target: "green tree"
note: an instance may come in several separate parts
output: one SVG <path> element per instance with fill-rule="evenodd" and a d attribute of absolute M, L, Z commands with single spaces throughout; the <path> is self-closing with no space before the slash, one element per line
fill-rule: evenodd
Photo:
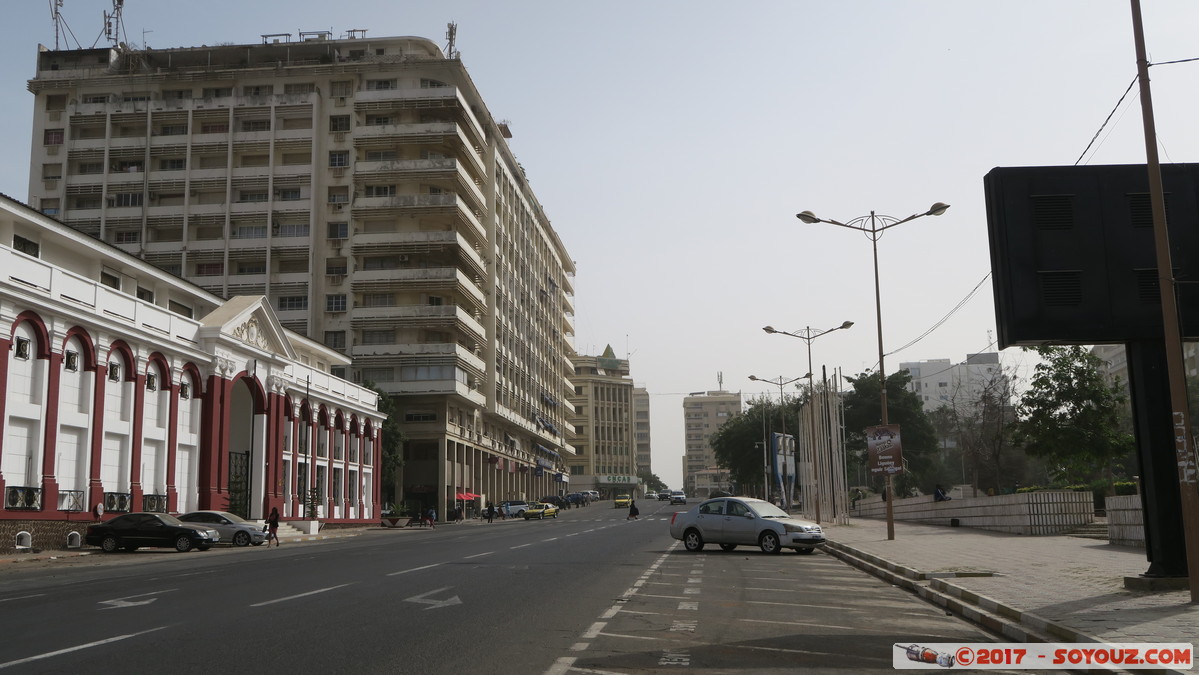
<path fill-rule="evenodd" d="M 1133 437 L 1121 428 L 1120 417 L 1126 398 L 1121 385 L 1106 382 L 1101 373 L 1102 360 L 1081 346 L 1037 347 L 1033 349 L 1043 361 L 1036 366 L 1029 390 L 1021 398 L 1017 407 L 1017 418 L 1012 428 L 1014 439 L 1023 445 L 1030 455 L 1045 458 L 1055 479 L 1073 482 L 1104 478 L 1111 482 L 1113 464 L 1131 454 L 1135 447 Z"/>
<path fill-rule="evenodd" d="M 403 465 L 403 442 L 405 438 L 401 427 L 399 406 L 396 398 L 377 387 L 373 382 L 367 381 L 364 386 L 378 393 L 377 410 L 386 416 L 381 429 L 381 474 L 382 492 L 381 499 L 383 504 L 395 504 L 399 493 L 398 483 Z"/>
<path fill-rule="evenodd" d="M 646 491 L 655 492 L 663 491 L 669 488 L 656 474 L 654 474 L 647 469 L 638 469 L 637 473 L 638 477 Z"/>
<path fill-rule="evenodd" d="M 795 435 L 798 428 L 798 397 L 785 397 L 782 405 L 773 402 L 765 396 L 748 400 L 749 407 L 743 414 L 730 418 L 712 435 L 710 442 L 719 466 L 729 471 L 729 480 L 736 484 L 739 494 L 761 494 L 765 462 L 765 454 L 762 444 L 769 434 L 782 431 L 785 423 L 786 433 Z"/>
<path fill-rule="evenodd" d="M 915 489 L 930 494 L 937 483 L 943 480 L 941 466 L 937 459 L 937 437 L 933 426 L 924 411 L 920 397 L 906 387 L 911 381 L 910 372 L 903 370 L 887 376 L 888 423 L 900 425 L 903 458 L 905 470 L 893 480 L 896 495 L 908 495 Z M 865 428 L 881 424 L 880 382 L 877 373 L 862 373 L 855 377 L 845 377 L 853 388 L 844 394 L 844 418 L 847 454 L 856 458 L 856 463 L 861 467 L 867 460 Z M 884 478 L 880 476 L 874 478 L 876 489 L 881 490 Z"/>

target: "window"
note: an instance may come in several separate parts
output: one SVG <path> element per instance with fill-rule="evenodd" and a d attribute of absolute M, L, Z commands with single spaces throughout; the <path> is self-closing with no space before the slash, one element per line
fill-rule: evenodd
<path fill-rule="evenodd" d="M 200 133 L 204 134 L 227 133 L 229 129 L 227 122 L 211 122 L 207 123 L 202 123 L 201 126 Z"/>
<path fill-rule="evenodd" d="M 102 285 L 110 287 L 117 290 L 120 290 L 120 277 L 114 273 L 106 271 L 101 271 L 100 273 L 99 280 Z"/>
<path fill-rule="evenodd" d="M 171 125 L 164 125 L 160 128 L 159 135 L 162 136 L 185 135 L 188 133 L 188 128 L 186 124 L 173 124 Z"/>
<path fill-rule="evenodd" d="M 285 223 L 277 226 L 277 231 L 276 236 L 281 237 L 308 237 L 310 229 L 308 223 Z"/>
<path fill-rule="evenodd" d="M 448 85 L 444 82 L 432 79 L 422 78 L 420 84 L 421 88 L 438 88 L 447 87 Z"/>
<path fill-rule="evenodd" d="M 233 96 L 233 91 L 232 87 L 212 87 L 203 89 L 203 97 L 208 98 Z"/>
<path fill-rule="evenodd" d="M 396 80 L 392 79 L 381 79 L 377 80 L 366 80 L 366 88 L 368 91 L 373 90 L 390 90 L 396 88 Z"/>
<path fill-rule="evenodd" d="M 102 162 L 82 162 L 78 164 L 77 173 L 81 175 L 98 174 L 104 173 L 104 166 Z"/>
<path fill-rule="evenodd" d="M 140 300 L 151 303 L 154 303 L 154 292 L 151 290 L 144 287 L 138 286 L 136 292 L 136 297 Z"/>
<path fill-rule="evenodd" d="M 396 269 L 398 266 L 398 259 L 394 256 L 372 256 L 363 259 L 363 270 L 383 270 Z"/>
<path fill-rule="evenodd" d="M 278 273 L 308 273 L 308 259 L 280 259 L 278 262 Z"/>
<path fill-rule="evenodd" d="M 330 258 L 326 260 L 326 268 L 325 273 L 328 275 L 345 275 L 347 272 L 347 260 L 344 258 Z"/>
<path fill-rule="evenodd" d="M 44 140 L 43 144 L 46 146 L 61 145 L 64 143 L 64 129 L 46 129 L 44 132 Z"/>
<path fill-rule="evenodd" d="M 57 95 L 48 95 L 46 98 L 46 111 L 61 111 L 66 109 L 67 97 L 65 94 L 59 94 Z"/>
<path fill-rule="evenodd" d="M 239 203 L 266 202 L 268 197 L 266 191 L 241 191 L 239 194 Z"/>
<path fill-rule="evenodd" d="M 273 85 L 268 84 L 264 85 L 249 85 L 243 87 L 243 95 L 248 96 L 257 96 L 273 94 Z"/>
<path fill-rule="evenodd" d="M 377 367 L 373 368 L 363 368 L 360 373 L 362 381 L 367 381 L 376 383 L 383 382 L 389 382 L 393 380 L 394 374 L 394 369 L 390 367 Z"/>
<path fill-rule="evenodd" d="M 149 373 L 146 377 L 146 389 L 149 391 L 157 391 L 157 375 L 153 373 Z"/>
<path fill-rule="evenodd" d="M 427 296 L 427 305 L 432 306 L 440 306 L 444 304 L 444 299 L 439 296 Z"/>
<path fill-rule="evenodd" d="M 104 103 L 108 103 L 108 94 L 86 94 L 82 96 L 82 103 L 89 104 Z"/>
<path fill-rule="evenodd" d="M 164 100 L 183 100 L 192 98 L 193 91 L 190 89 L 176 89 L 172 90 L 163 90 L 161 95 Z"/>
<path fill-rule="evenodd" d="M 138 193 L 118 193 L 112 196 L 112 205 L 118 207 L 142 206 L 143 202 L 143 193 Z"/>
<path fill-rule="evenodd" d="M 387 125 L 392 123 L 392 118 L 387 115 L 367 115 L 366 120 L 366 124 L 369 126 L 374 126 Z"/>
<path fill-rule="evenodd" d="M 405 413 L 405 422 L 435 422 L 437 418 L 436 413 L 428 411 L 414 411 Z"/>
<path fill-rule="evenodd" d="M 140 231 L 129 230 L 127 231 L 118 231 L 114 232 L 113 243 L 118 244 L 130 244 L 139 242 L 141 240 Z"/>
<path fill-rule="evenodd" d="M 42 175 L 43 180 L 56 180 L 62 178 L 62 163 L 49 163 L 47 164 L 43 164 Z"/>
<path fill-rule="evenodd" d="M 345 331 L 326 331 L 324 334 L 324 344 L 329 347 L 335 349 L 344 349 L 346 346 L 346 335 Z"/>
<path fill-rule="evenodd" d="M 288 83 L 284 85 L 284 94 L 307 94 L 315 91 L 315 84 L 310 82 L 305 83 Z"/>
<path fill-rule="evenodd" d="M 172 158 L 170 159 L 166 159 L 160 160 L 159 169 L 165 171 L 169 171 L 186 170 L 186 158 Z"/>
<path fill-rule="evenodd" d="M 244 120 L 241 124 L 241 130 L 245 132 L 250 132 L 269 131 L 271 127 L 271 123 L 269 119 L 257 119 L 253 120 Z"/>
<path fill-rule="evenodd" d="M 308 309 L 308 296 L 283 296 L 278 299 L 278 305 L 279 311 L 299 311 Z"/>
<path fill-rule="evenodd" d="M 391 344 L 395 342 L 395 331 L 391 329 L 372 329 L 372 330 L 362 330 L 362 344 L 367 345 L 374 345 Z"/>
<path fill-rule="evenodd" d="M 248 225 L 233 225 L 231 238 L 237 239 L 266 238 L 266 224 Z"/>
<path fill-rule="evenodd" d="M 396 186 L 394 185 L 369 185 L 365 186 L 365 197 L 388 197 L 395 196 L 396 192 Z"/>
<path fill-rule="evenodd" d="M 331 222 L 327 224 L 327 238 L 332 239 L 344 239 L 348 238 L 348 222 Z"/>
<path fill-rule="evenodd" d="M 64 369 L 70 372 L 78 372 L 78 361 L 79 353 L 72 350 L 67 350 L 64 355 Z"/>
<path fill-rule="evenodd" d="M 59 215 L 61 202 L 58 198 L 45 198 L 41 200 L 41 212 L 46 215 L 55 216 Z"/>
<path fill-rule="evenodd" d="M 329 151 L 329 167 L 340 168 L 349 167 L 349 151 Z"/>
<path fill-rule="evenodd" d="M 347 299 L 345 294 L 330 294 L 326 296 L 326 302 L 325 311 L 330 312 L 342 312 L 346 311 L 347 303 Z"/>
<path fill-rule="evenodd" d="M 388 161 L 397 159 L 397 153 L 393 150 L 383 150 L 379 151 L 367 151 L 366 158 L 369 161 Z"/>
<path fill-rule="evenodd" d="M 224 269 L 223 262 L 204 262 L 195 264 L 195 276 L 219 276 L 223 275 Z"/>
<path fill-rule="evenodd" d="M 101 207 L 101 200 L 99 196 L 85 196 L 76 198 L 74 204 L 74 208 L 79 209 L 97 209 Z"/>
<path fill-rule="evenodd" d="M 348 186 L 331 186 L 328 190 L 328 203 L 337 204 L 344 204 L 349 202 L 349 195 Z"/>
<path fill-rule="evenodd" d="M 193 309 L 189 306 L 171 299 L 168 303 L 168 308 L 171 312 L 187 318 L 193 318 Z"/>
<path fill-rule="evenodd" d="M 346 132 L 350 131 L 351 125 L 351 120 L 349 115 L 337 115 L 329 117 L 329 132 Z"/>
<path fill-rule="evenodd" d="M 247 262 L 238 262 L 235 274 L 240 275 L 249 275 L 266 274 L 266 266 L 265 261 L 251 261 Z"/>
<path fill-rule="evenodd" d="M 190 391 L 190 385 L 187 383 L 181 383 L 179 387 L 179 398 L 184 400 L 190 399 L 191 396 Z"/>
<path fill-rule="evenodd" d="M 365 293 L 362 298 L 362 304 L 366 307 L 390 307 L 396 305 L 395 295 L 392 293 Z"/>
<path fill-rule="evenodd" d="M 330 95 L 336 97 L 344 97 L 352 95 L 353 91 L 353 81 L 349 80 L 342 81 L 334 81 L 330 83 Z"/>
<path fill-rule="evenodd" d="M 278 199 L 281 201 L 297 201 L 302 199 L 300 188 L 287 188 L 278 190 Z"/>
<path fill-rule="evenodd" d="M 347 376 L 346 369 L 344 366 L 331 366 L 329 371 L 332 376 L 345 380 Z"/>
<path fill-rule="evenodd" d="M 122 101 L 125 102 L 148 101 L 150 98 L 149 93 L 140 92 L 136 93 L 123 94 Z"/>
<path fill-rule="evenodd" d="M 282 155 L 282 165 L 306 165 L 311 163 L 311 157 L 310 153 L 286 153 Z"/>
<path fill-rule="evenodd" d="M 111 382 L 121 382 L 121 366 L 119 363 L 111 362 L 108 365 L 108 380 Z"/>

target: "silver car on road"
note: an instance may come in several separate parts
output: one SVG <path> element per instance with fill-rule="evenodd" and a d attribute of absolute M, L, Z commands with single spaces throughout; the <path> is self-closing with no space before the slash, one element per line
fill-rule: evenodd
<path fill-rule="evenodd" d="M 706 500 L 686 512 L 675 512 L 670 524 L 670 534 L 676 539 L 682 540 L 687 550 L 694 552 L 701 551 L 706 543 L 718 544 L 724 551 L 732 551 L 739 545 L 756 545 L 765 553 L 777 554 L 784 548 L 791 548 L 802 554 L 808 554 L 825 541 L 822 529 L 818 524 L 794 517 L 773 504 L 764 500 L 746 497 L 726 497 Z"/>
<path fill-rule="evenodd" d="M 220 542 L 240 547 L 250 545 L 259 546 L 266 541 L 267 533 L 263 531 L 263 526 L 231 513 L 222 511 L 196 511 L 178 516 L 179 520 L 189 523 L 202 524 L 220 533 Z"/>

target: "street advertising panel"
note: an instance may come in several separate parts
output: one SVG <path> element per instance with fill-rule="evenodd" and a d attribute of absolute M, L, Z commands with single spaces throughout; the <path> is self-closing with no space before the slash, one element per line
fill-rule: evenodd
<path fill-rule="evenodd" d="M 794 493 L 796 482 L 795 453 L 795 436 L 773 432 L 771 442 L 772 450 L 771 454 L 774 483 L 774 488 L 783 499 L 785 508 L 790 506 L 790 496 Z"/>
<path fill-rule="evenodd" d="M 902 454 L 899 425 L 894 424 L 869 427 L 865 430 L 868 452 L 868 467 L 872 475 L 881 474 L 897 474 L 903 472 Z"/>

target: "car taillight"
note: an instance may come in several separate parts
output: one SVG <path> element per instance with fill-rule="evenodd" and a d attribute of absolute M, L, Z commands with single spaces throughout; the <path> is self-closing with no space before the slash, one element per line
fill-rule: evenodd
<path fill-rule="evenodd" d="M 675 521 L 675 520 L 679 514 L 679 512 L 675 512 L 672 516 L 671 521 L 671 525 L 673 525 Z"/>

